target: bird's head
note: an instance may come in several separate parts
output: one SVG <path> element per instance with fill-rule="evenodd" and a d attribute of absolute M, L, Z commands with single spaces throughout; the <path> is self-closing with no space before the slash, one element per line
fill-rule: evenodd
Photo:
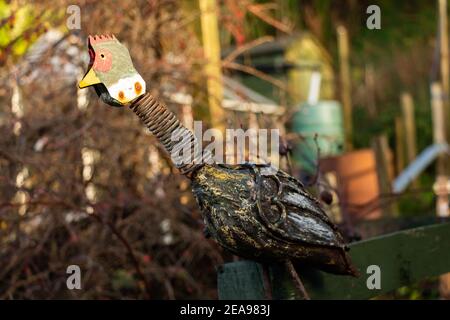
<path fill-rule="evenodd" d="M 129 52 L 126 47 L 119 42 L 114 36 L 102 35 L 98 36 L 88 36 L 88 44 L 90 59 L 88 70 L 84 77 L 79 83 L 79 88 L 94 86 L 97 94 L 104 102 L 112 106 L 122 106 L 127 104 L 145 93 L 146 85 L 143 79 L 134 68 Z"/>

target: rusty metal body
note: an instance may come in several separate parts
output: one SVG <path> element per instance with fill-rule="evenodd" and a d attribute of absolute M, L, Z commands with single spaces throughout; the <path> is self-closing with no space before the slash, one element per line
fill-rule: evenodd
<path fill-rule="evenodd" d="M 309 265 L 331 273 L 356 275 L 356 271 L 352 266 L 346 251 L 346 247 L 334 224 L 330 221 L 317 200 L 306 192 L 299 181 L 280 170 L 270 174 L 263 172 L 264 166 L 248 164 L 239 166 L 205 165 L 194 174 L 192 180 L 192 189 L 202 211 L 205 223 L 210 234 L 224 247 L 239 256 L 263 262 L 290 259 L 295 263 Z"/>
<path fill-rule="evenodd" d="M 232 166 L 213 164 L 206 164 L 202 162 L 177 165 L 181 172 L 191 179 L 193 192 L 201 209 L 207 230 L 219 244 L 239 256 L 260 261 L 291 260 L 295 263 L 304 264 L 332 273 L 348 275 L 358 275 L 353 267 L 346 252 L 347 248 L 335 225 L 331 222 L 317 200 L 307 193 L 300 182 L 283 171 L 267 171 L 267 166 L 249 164 Z M 178 147 L 171 137 L 175 130 L 184 128 L 173 113 L 149 94 L 145 94 L 129 106 L 141 119 L 149 129 L 161 142 L 169 153 Z M 191 132 L 192 137 L 185 140 L 190 151 L 194 152 L 195 138 Z M 193 155 L 192 159 L 197 159 L 198 155 Z"/>

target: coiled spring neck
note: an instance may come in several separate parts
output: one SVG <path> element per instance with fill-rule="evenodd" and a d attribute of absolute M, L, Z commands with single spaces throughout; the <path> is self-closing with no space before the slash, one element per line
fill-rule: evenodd
<path fill-rule="evenodd" d="M 205 160 L 202 155 L 201 148 L 198 144 L 197 140 L 194 135 L 190 130 L 183 126 L 174 113 L 169 110 L 148 92 L 130 104 L 130 109 L 140 118 L 150 131 L 162 144 L 171 157 L 172 160 L 181 173 L 189 177 L 204 164 Z M 179 158 L 174 159 L 174 155 L 177 156 L 180 152 L 184 153 L 188 149 L 189 155 L 184 154 Z"/>

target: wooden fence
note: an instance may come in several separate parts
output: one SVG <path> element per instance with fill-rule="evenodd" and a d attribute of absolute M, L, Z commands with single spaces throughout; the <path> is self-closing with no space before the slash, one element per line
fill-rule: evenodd
<path fill-rule="evenodd" d="M 310 270 L 303 270 L 299 272 L 307 290 L 312 299 L 369 299 L 423 279 L 427 277 L 433 277 L 450 272 L 450 222 L 446 222 L 397 232 L 363 241 L 350 244 L 350 253 L 353 261 L 361 272 L 361 276 L 357 278 L 333 275 L 322 272 Z M 249 261 L 239 261 L 226 264 L 218 268 L 218 283 L 219 299 L 265 299 L 265 295 L 262 266 L 257 263 Z M 282 266 L 278 265 L 270 265 L 269 270 L 272 286 L 272 295 L 274 299 L 296 299 L 296 292 L 290 279 Z M 367 268 L 372 265 L 380 266 L 381 274 L 381 289 L 368 289 L 367 281 L 372 273 L 367 273 Z"/>

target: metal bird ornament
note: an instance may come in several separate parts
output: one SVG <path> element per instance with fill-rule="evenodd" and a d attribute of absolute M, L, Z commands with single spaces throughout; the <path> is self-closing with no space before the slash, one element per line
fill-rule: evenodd
<path fill-rule="evenodd" d="M 253 164 L 235 165 L 214 164 L 210 159 L 198 161 L 199 154 L 194 153 L 194 135 L 180 123 L 176 116 L 150 94 L 145 92 L 145 82 L 134 68 L 128 50 L 113 36 L 89 37 L 89 48 L 91 59 L 89 70 L 79 84 L 80 88 L 94 86 L 97 93 L 104 102 L 113 106 L 128 106 L 136 114 L 163 145 L 170 155 L 175 148 L 192 151 L 193 161 L 189 163 L 175 163 L 176 167 L 191 180 L 192 191 L 202 211 L 207 233 L 211 236 L 222 246 L 239 256 L 262 262 L 284 261 L 288 270 L 300 286 L 299 290 L 304 292 L 301 282 L 294 270 L 294 265 L 308 265 L 333 274 L 357 276 L 358 272 L 351 263 L 344 240 L 317 200 L 307 192 L 301 182 L 281 170 L 274 171 L 272 174 L 262 173 L 266 166 Z M 178 139 L 171 139 L 172 135 L 177 129 L 189 136 L 180 147 Z"/>

